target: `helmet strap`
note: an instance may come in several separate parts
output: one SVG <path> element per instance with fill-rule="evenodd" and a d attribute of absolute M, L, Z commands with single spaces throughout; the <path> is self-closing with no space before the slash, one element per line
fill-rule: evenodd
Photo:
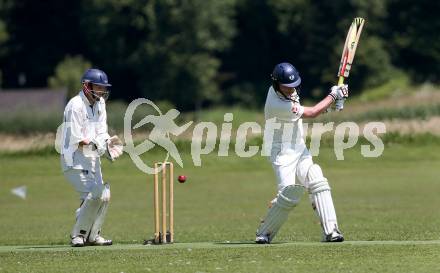
<path fill-rule="evenodd" d="M 290 97 L 287 96 L 280 90 L 275 89 L 275 86 L 274 89 L 276 93 L 277 93 L 279 97 L 288 101 L 291 101 L 295 102 L 297 97 L 299 96 L 299 88 L 293 93 L 292 94 Z M 277 84 L 279 87 L 278 83 Z"/>
<path fill-rule="evenodd" d="M 276 93 L 283 97 L 285 100 L 289 101 L 293 101 L 293 99 L 289 97 L 288 97 L 283 93 L 280 91 L 276 91 Z"/>
<path fill-rule="evenodd" d="M 93 104 L 101 98 L 97 95 L 95 93 L 92 88 L 93 87 L 91 83 L 90 82 L 86 82 L 84 83 L 83 84 L 83 90 L 85 94 L 93 100 Z"/>

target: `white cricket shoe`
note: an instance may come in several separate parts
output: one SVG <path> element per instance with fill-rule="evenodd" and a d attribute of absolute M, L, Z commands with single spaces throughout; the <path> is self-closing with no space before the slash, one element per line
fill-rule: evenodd
<path fill-rule="evenodd" d="M 85 245 L 84 238 L 83 236 L 79 235 L 80 236 L 73 237 L 71 241 L 71 246 L 74 247 L 83 247 Z"/>
<path fill-rule="evenodd" d="M 88 241 L 87 244 L 91 246 L 107 246 L 112 245 L 112 240 L 103 238 L 102 236 L 98 235 L 95 239 L 94 241 Z"/>
<path fill-rule="evenodd" d="M 266 235 L 257 235 L 255 241 L 258 244 L 270 244 L 270 241 L 268 236 Z"/>
<path fill-rule="evenodd" d="M 343 242 L 344 240 L 344 238 L 341 232 L 336 228 L 335 228 L 331 234 L 325 235 L 323 237 L 323 242 Z"/>

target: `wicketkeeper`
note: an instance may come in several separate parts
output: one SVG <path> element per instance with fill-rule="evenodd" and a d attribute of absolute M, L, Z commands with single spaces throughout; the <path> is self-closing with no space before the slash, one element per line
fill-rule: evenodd
<path fill-rule="evenodd" d="M 110 199 L 110 185 L 103 181 L 100 158 L 103 154 L 112 161 L 122 154 L 122 143 L 117 136 L 110 137 L 108 132 L 105 100 L 108 98 L 110 86 L 107 76 L 104 72 L 98 69 L 88 69 L 81 78 L 82 88 L 78 95 L 72 98 L 65 107 L 61 160 L 62 169 L 66 178 L 74 187 L 80 196 L 81 204 L 76 211 L 76 221 L 71 234 L 71 245 L 77 247 L 88 245 L 111 245 L 113 241 L 103 238 L 100 234 Z"/>
<path fill-rule="evenodd" d="M 257 243 L 266 244 L 272 241 L 283 224 L 287 220 L 289 212 L 298 204 L 303 193 L 307 190 L 313 207 L 321 223 L 323 234 L 323 242 L 342 242 L 344 238 L 338 227 L 336 215 L 329 184 L 319 165 L 313 163 L 311 155 L 305 145 L 303 135 L 302 118 L 315 118 L 327 109 L 334 102 L 341 101 L 348 97 L 348 86 L 333 86 L 327 96 L 313 107 L 307 107 L 300 105 L 299 98 L 301 79 L 295 67 L 289 63 L 281 63 L 276 65 L 271 76 L 273 85 L 269 88 L 265 105 L 265 117 L 266 121 L 265 136 L 265 141 L 268 140 L 268 132 L 273 132 L 271 143 L 270 158 L 276 177 L 278 189 L 278 194 L 273 200 L 265 218 L 260 225 L 257 231 L 256 238 Z"/>

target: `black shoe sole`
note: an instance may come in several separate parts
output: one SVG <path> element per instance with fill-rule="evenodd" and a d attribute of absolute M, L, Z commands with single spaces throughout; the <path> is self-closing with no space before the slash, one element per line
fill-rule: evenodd
<path fill-rule="evenodd" d="M 103 244 L 97 244 L 93 242 L 89 242 L 85 244 L 88 246 L 108 246 L 112 245 L 112 242 Z"/>
<path fill-rule="evenodd" d="M 329 240 L 323 241 L 328 243 L 343 242 L 344 241 L 344 237 L 338 237 L 340 238 L 336 238 L 332 240 Z"/>
<path fill-rule="evenodd" d="M 71 244 L 72 247 L 83 247 L 86 245 L 84 244 Z"/>

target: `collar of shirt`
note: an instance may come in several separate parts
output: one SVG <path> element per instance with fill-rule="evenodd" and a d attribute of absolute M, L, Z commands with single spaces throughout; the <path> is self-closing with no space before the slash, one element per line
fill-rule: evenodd
<path fill-rule="evenodd" d="M 90 110 L 93 117 L 95 114 L 95 106 L 98 107 L 97 102 L 93 103 L 95 104 L 90 104 L 89 100 L 88 99 L 85 95 L 83 91 L 79 91 L 81 92 L 79 94 L 85 105 L 89 107 L 87 107 L 87 113 Z M 99 114 L 99 109 L 98 112 Z"/>
<path fill-rule="evenodd" d="M 296 92 L 291 95 L 291 96 L 287 98 L 280 93 L 282 92 L 278 92 L 273 89 L 273 87 L 270 87 L 271 91 L 277 95 L 282 101 L 290 102 L 299 103 L 299 96 Z"/>
<path fill-rule="evenodd" d="M 84 93 L 84 91 L 80 91 L 79 94 L 84 103 L 88 106 L 94 107 L 92 106 L 95 105 L 90 103 L 90 102 Z"/>

